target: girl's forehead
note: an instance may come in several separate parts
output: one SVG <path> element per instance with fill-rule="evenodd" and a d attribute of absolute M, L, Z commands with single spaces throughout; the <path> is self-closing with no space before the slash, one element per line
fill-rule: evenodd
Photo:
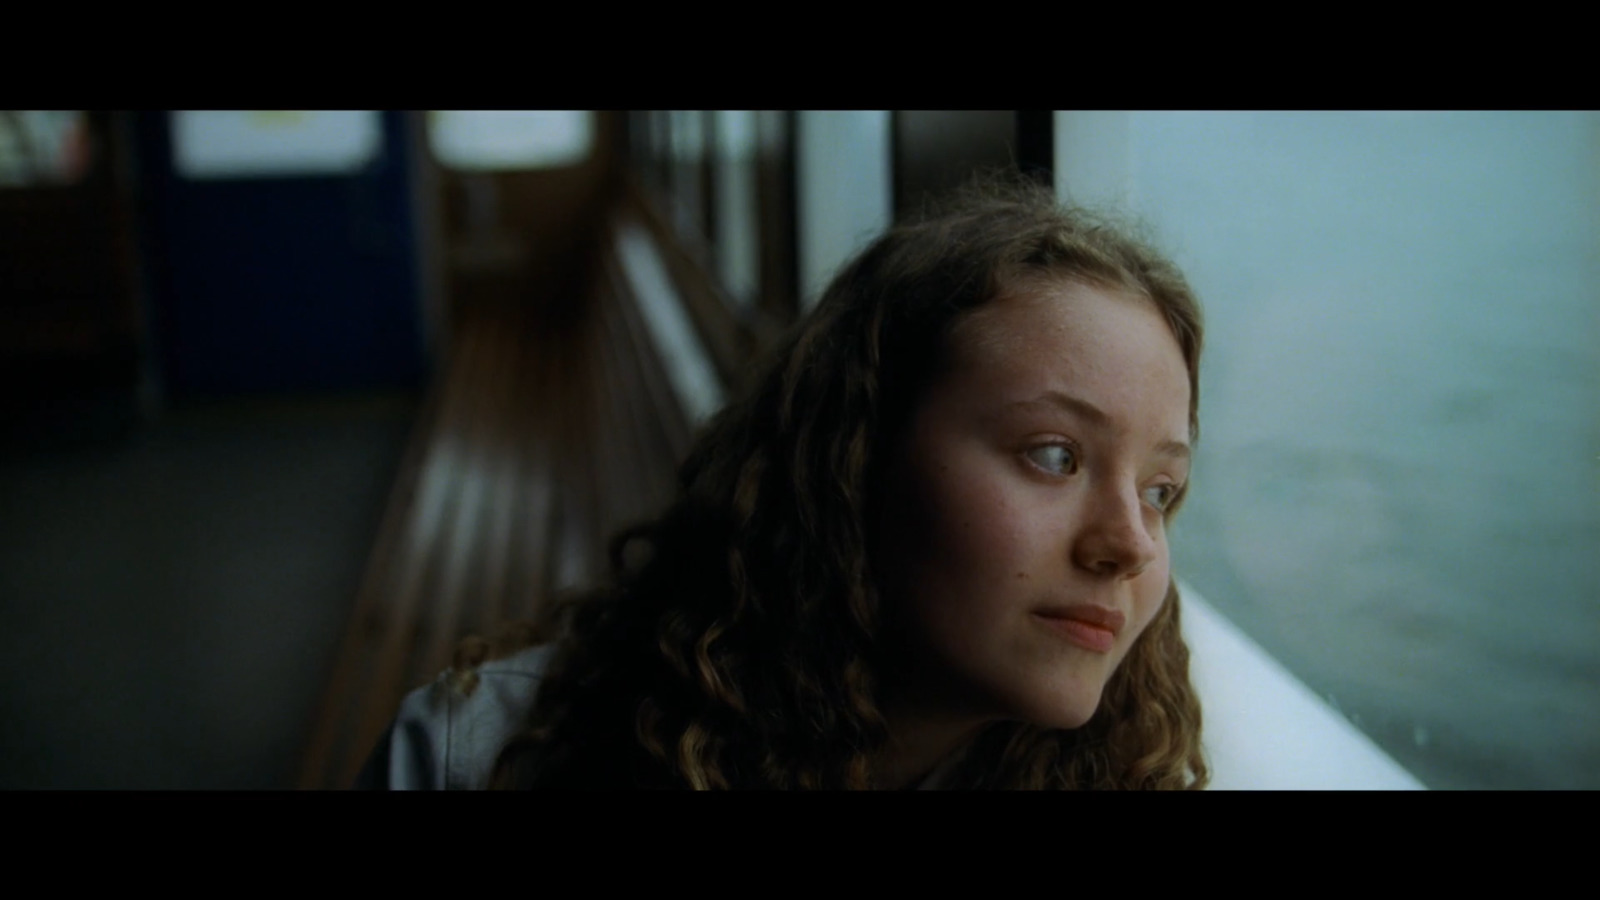
<path fill-rule="evenodd" d="M 1091 392 L 1108 404 L 1134 403 L 1158 415 L 1167 411 L 1187 424 L 1189 385 L 1188 370 L 1176 337 L 1155 303 L 1142 295 L 1070 282 L 1006 295 L 974 311 L 951 331 L 946 374 L 976 391 L 1037 392 L 1067 388 Z"/>
<path fill-rule="evenodd" d="M 1056 349 L 1067 350 L 1145 348 L 1171 349 L 1182 362 L 1182 351 L 1155 302 L 1139 293 L 1075 281 L 1058 281 L 1012 289 L 967 314 L 951 328 L 949 349 L 955 356 L 1003 356 L 1029 349 Z"/>

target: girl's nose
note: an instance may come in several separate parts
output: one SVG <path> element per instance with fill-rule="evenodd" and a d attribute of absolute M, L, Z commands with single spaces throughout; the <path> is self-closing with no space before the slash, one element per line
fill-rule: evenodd
<path fill-rule="evenodd" d="M 1074 562 L 1082 569 L 1107 578 L 1134 578 L 1156 559 L 1159 548 L 1145 521 L 1145 516 L 1136 488 L 1101 491 L 1096 501 L 1090 504 L 1076 533 L 1072 549 Z"/>

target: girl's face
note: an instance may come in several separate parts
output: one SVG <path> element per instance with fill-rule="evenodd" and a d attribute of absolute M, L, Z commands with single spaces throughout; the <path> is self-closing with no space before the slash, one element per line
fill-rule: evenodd
<path fill-rule="evenodd" d="M 1078 728 L 1092 716 L 1116 667 L 1158 611 L 1169 585 L 1170 567 L 1163 512 L 1189 475 L 1189 380 L 1181 349 L 1160 312 L 1146 299 L 1069 281 L 1009 293 L 960 321 L 951 338 L 948 367 L 921 399 L 889 461 L 876 564 L 885 601 L 895 623 L 898 689 L 921 709 L 955 721 L 1019 720 L 1051 728 Z"/>

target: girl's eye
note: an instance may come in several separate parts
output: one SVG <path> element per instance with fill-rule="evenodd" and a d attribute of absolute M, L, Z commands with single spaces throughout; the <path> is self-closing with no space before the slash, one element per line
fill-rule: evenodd
<path fill-rule="evenodd" d="M 1069 446 L 1057 444 L 1033 448 L 1025 454 L 1033 464 L 1050 473 L 1060 475 L 1070 474 L 1076 469 L 1077 461 L 1075 453 Z"/>
<path fill-rule="evenodd" d="M 1180 488 L 1173 484 L 1163 484 L 1148 488 L 1145 492 L 1145 501 L 1158 511 L 1165 512 L 1176 498 Z"/>

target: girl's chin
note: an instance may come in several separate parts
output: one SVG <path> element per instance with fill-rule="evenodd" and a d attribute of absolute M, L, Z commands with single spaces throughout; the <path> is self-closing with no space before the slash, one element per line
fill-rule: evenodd
<path fill-rule="evenodd" d="M 1100 703 L 1100 693 L 1096 692 L 1093 697 L 1059 697 L 1035 704 L 1029 704 L 1028 708 L 1017 710 L 1016 719 L 1045 729 L 1072 730 L 1082 727 L 1093 717 Z"/>

